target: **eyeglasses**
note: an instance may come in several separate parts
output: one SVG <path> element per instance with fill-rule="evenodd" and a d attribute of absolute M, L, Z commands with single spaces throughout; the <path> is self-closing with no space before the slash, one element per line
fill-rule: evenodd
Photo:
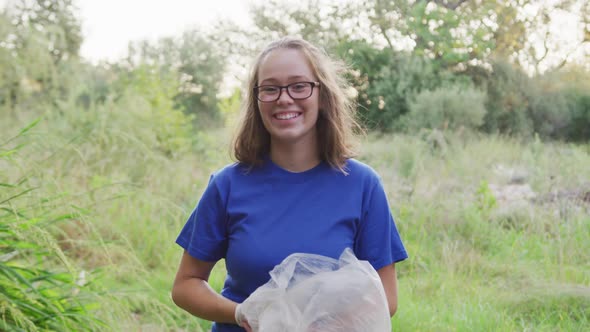
<path fill-rule="evenodd" d="M 263 85 L 254 87 L 254 92 L 258 100 L 262 102 L 273 102 L 278 100 L 281 96 L 283 89 L 286 89 L 288 95 L 294 100 L 301 100 L 309 98 L 313 92 L 313 88 L 321 84 L 318 82 L 295 82 L 284 86 L 274 85 Z"/>

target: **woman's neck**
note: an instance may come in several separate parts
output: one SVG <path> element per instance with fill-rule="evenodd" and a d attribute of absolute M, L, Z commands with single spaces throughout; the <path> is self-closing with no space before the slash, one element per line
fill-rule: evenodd
<path fill-rule="evenodd" d="M 302 141 L 293 143 L 279 142 L 271 140 L 270 157 L 275 164 L 288 171 L 297 173 L 306 171 L 318 165 L 321 161 L 317 141 L 318 140 L 314 139 L 310 141 Z"/>

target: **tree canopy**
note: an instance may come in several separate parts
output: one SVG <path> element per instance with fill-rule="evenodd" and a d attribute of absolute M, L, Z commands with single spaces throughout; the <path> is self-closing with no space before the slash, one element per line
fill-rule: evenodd
<path fill-rule="evenodd" d="M 71 101 L 84 108 L 118 98 L 131 91 L 153 101 L 155 89 L 163 89 L 161 97 L 172 101 L 158 104 L 191 116 L 194 125 L 203 127 L 222 122 L 221 101 L 227 93 L 228 74 L 235 73 L 241 81 L 256 54 L 267 42 L 286 35 L 301 36 L 346 62 L 349 68 L 347 76 L 356 91 L 359 118 L 369 128 L 383 131 L 406 130 L 410 119 L 415 127 L 417 119 L 423 119 L 426 127 L 439 122 L 415 113 L 428 107 L 418 99 L 425 98 L 432 103 L 444 103 L 451 98 L 465 98 L 484 104 L 483 124 L 479 119 L 480 111 L 464 124 L 475 130 L 530 135 L 534 133 L 560 138 L 587 137 L 582 128 L 588 112 L 585 102 L 587 91 L 575 88 L 576 83 L 565 73 L 580 70 L 585 81 L 590 67 L 590 3 L 582 0 L 505 0 L 350 0 L 346 1 L 314 0 L 291 1 L 271 0 L 250 7 L 254 26 L 244 27 L 222 20 L 207 32 L 197 27 L 176 36 L 164 37 L 156 41 L 135 41 L 130 43 L 127 58 L 94 66 L 79 57 L 79 50 L 83 40 L 79 15 L 73 0 L 22 0 L 0 13 L 0 107 L 13 116 L 50 107 L 61 109 Z M 458 114 L 443 112 L 450 119 L 466 113 L 467 104 L 451 103 Z M 560 34 L 556 28 L 567 24 L 568 35 Z M 461 97 L 461 90 L 470 91 L 470 95 Z M 137 87 L 130 90 L 125 85 Z"/>

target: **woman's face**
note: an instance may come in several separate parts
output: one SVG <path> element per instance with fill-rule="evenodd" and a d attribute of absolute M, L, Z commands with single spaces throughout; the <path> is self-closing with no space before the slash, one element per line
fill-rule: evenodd
<path fill-rule="evenodd" d="M 319 110 L 319 95 L 318 86 L 313 88 L 310 98 L 300 100 L 295 100 L 290 97 L 286 89 L 281 89 L 279 99 L 272 102 L 265 102 L 257 101 L 263 123 L 270 134 L 272 143 L 304 143 L 317 144 L 316 131 L 316 126 Z M 294 49 L 277 49 L 268 54 L 261 63 L 258 73 L 258 86 L 269 85 L 285 86 L 289 84 L 300 82 L 318 82 L 317 78 L 313 73 L 310 65 L 302 52 Z"/>

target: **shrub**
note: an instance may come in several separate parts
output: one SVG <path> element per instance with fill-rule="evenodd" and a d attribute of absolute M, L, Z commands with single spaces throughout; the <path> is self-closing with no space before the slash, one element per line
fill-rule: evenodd
<path fill-rule="evenodd" d="M 566 127 L 561 131 L 560 135 L 568 139 L 576 141 L 585 141 L 590 140 L 590 72 L 581 68 L 574 67 L 565 69 L 552 75 L 548 75 L 545 79 L 552 82 L 556 82 L 565 104 L 563 111 L 569 116 L 569 121 Z"/>
<path fill-rule="evenodd" d="M 441 87 L 434 90 L 425 90 L 416 95 L 409 103 L 410 111 L 402 120 L 408 130 L 418 130 L 422 128 L 437 129 L 450 129 L 455 130 L 463 127 L 471 129 L 476 129 L 483 124 L 483 119 L 486 112 L 484 105 L 486 98 L 485 93 L 472 87 L 465 88 L 458 86 L 452 86 L 448 87 Z"/>
<path fill-rule="evenodd" d="M 371 101 L 370 115 L 372 120 L 379 125 L 377 127 L 384 131 L 388 131 L 393 130 L 400 117 L 410 111 L 408 101 L 423 90 L 433 89 L 442 83 L 440 78 L 435 71 L 431 63 L 420 58 L 398 55 L 393 61 L 391 65 L 382 69 L 379 73 L 375 83 L 368 93 Z"/>
<path fill-rule="evenodd" d="M 502 61 L 493 62 L 491 71 L 478 72 L 478 76 L 473 78 L 477 86 L 486 91 L 487 95 L 485 106 L 487 110 L 482 127 L 483 130 L 490 133 L 498 132 L 508 134 L 518 134 L 526 136 L 532 135 L 533 129 L 533 124 L 527 113 L 529 102 L 525 89 L 530 83 L 529 77 L 523 72 L 509 63 Z"/>
<path fill-rule="evenodd" d="M 590 140 L 590 93 L 582 95 L 572 101 L 571 105 L 572 119 L 572 124 L 569 131 L 569 138 L 580 141 L 586 141 Z"/>
<path fill-rule="evenodd" d="M 532 81 L 528 91 L 529 107 L 528 113 L 533 125 L 534 131 L 543 137 L 547 137 L 558 138 L 567 136 L 566 130 L 570 125 L 572 120 L 564 93 L 549 84 L 543 84 L 540 82 Z"/>

